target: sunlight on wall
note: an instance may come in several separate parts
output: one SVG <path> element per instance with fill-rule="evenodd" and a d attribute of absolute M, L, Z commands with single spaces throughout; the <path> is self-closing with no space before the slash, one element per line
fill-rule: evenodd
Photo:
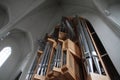
<path fill-rule="evenodd" d="M 11 54 L 12 50 L 11 47 L 4 47 L 0 52 L 0 67 L 1 67 Z"/>

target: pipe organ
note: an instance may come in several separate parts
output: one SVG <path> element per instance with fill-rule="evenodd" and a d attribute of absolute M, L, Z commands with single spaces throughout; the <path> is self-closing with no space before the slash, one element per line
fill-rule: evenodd
<path fill-rule="evenodd" d="M 61 22 L 59 25 L 57 25 L 52 33 L 53 34 L 47 34 L 43 40 L 41 41 L 39 41 L 40 49 L 38 50 L 36 64 L 37 64 L 31 77 L 30 80 L 112 80 L 111 74 L 112 76 L 112 74 L 109 69 L 108 64 L 106 67 L 107 61 L 108 60 L 110 63 L 110 61 L 109 57 L 97 35 L 97 34 L 91 24 L 85 19 L 81 17 L 75 16 L 77 17 L 62 17 Z M 111 64 L 109 64 L 114 71 L 116 72 L 115 68 L 114 67 L 111 62 Z M 103 58 L 105 57 L 109 58 L 107 60 L 106 60 Z"/>

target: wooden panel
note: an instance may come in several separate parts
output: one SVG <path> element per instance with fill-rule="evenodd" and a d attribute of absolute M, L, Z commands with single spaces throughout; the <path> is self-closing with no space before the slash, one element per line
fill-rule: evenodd
<path fill-rule="evenodd" d="M 90 73 L 88 76 L 88 80 L 110 80 L 107 76 L 94 73 Z"/>
<path fill-rule="evenodd" d="M 78 72 L 79 71 L 79 67 L 75 60 L 75 58 L 69 50 L 67 50 L 67 56 L 66 61 L 66 65 L 63 65 L 61 69 L 62 70 L 62 74 L 66 77 L 71 80 L 80 80 L 80 76 Z"/>
<path fill-rule="evenodd" d="M 69 39 L 67 39 L 66 41 L 65 39 L 63 46 L 63 50 L 66 50 L 67 49 L 72 52 L 72 54 L 80 59 L 81 57 L 81 53 L 79 47 L 73 42 Z"/>
<path fill-rule="evenodd" d="M 58 68 L 54 67 L 52 71 L 48 73 L 50 74 L 47 75 L 47 79 L 50 80 L 69 80 L 65 78 L 64 75 L 61 74 L 61 68 Z"/>
<path fill-rule="evenodd" d="M 48 38 L 48 41 L 52 43 L 53 43 L 53 47 L 55 47 L 57 44 L 55 40 L 51 38 Z"/>
<path fill-rule="evenodd" d="M 46 80 L 45 77 L 46 76 L 41 76 L 37 74 L 34 75 L 34 80 Z"/>

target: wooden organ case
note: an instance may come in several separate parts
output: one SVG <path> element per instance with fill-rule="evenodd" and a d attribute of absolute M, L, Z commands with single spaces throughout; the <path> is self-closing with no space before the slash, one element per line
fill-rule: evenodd
<path fill-rule="evenodd" d="M 115 76 L 119 76 L 110 59 L 106 51 L 92 26 L 89 22 L 89 21 L 81 17 L 76 17 L 62 17 L 61 24 L 57 25 L 55 28 L 53 33 L 49 35 L 46 36 L 45 45 L 45 46 L 44 50 L 38 50 L 37 57 L 38 55 L 37 64 L 37 65 L 31 78 L 31 80 L 115 80 Z M 114 72 L 114 74 L 110 71 L 108 65 Z M 108 59 L 106 61 L 104 58 L 104 57 Z M 106 63 L 109 62 L 109 64 Z"/>

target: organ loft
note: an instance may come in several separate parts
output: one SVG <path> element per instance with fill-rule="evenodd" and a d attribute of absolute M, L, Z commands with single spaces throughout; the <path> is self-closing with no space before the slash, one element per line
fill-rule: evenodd
<path fill-rule="evenodd" d="M 118 0 L 60 0 L 0 0 L 0 80 L 120 80 L 120 56 L 119 52 L 120 46 L 120 14 L 119 16 L 120 10 L 120 1 Z"/>

